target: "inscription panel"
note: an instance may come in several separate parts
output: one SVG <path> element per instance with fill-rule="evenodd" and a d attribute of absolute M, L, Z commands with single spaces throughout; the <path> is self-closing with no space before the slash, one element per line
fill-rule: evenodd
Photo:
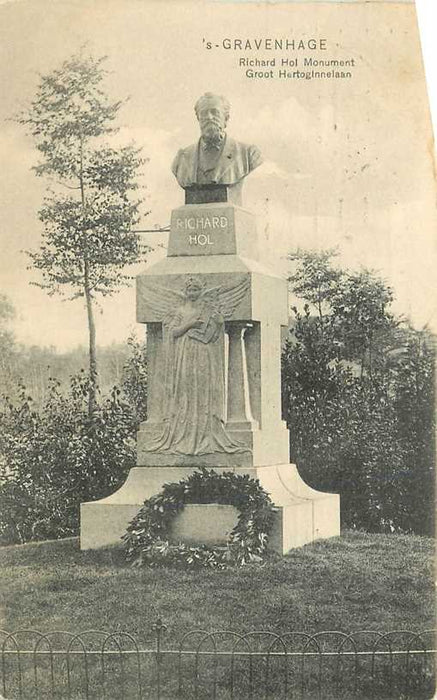
<path fill-rule="evenodd" d="M 242 254 L 250 250 L 254 250 L 255 229 L 253 216 L 249 213 L 230 204 L 210 204 L 206 205 L 186 205 L 172 211 L 171 226 L 168 248 L 168 256 L 229 255 Z"/>
<path fill-rule="evenodd" d="M 168 256 L 185 255 L 235 254 L 236 250 L 233 210 L 228 211 L 218 208 L 213 211 L 196 207 L 176 209 L 172 214 L 171 230 Z"/>

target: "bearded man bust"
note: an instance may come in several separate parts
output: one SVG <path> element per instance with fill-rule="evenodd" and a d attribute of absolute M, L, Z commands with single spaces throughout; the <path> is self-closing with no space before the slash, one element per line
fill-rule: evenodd
<path fill-rule="evenodd" d="M 194 108 L 200 127 L 201 135 L 198 142 L 179 150 L 172 164 L 172 171 L 181 187 L 185 189 L 190 188 L 200 188 L 215 185 L 225 185 L 234 191 L 234 200 L 240 196 L 241 186 L 245 177 L 262 163 L 262 157 L 257 147 L 239 142 L 227 136 L 226 128 L 230 112 L 230 105 L 226 98 L 206 92 L 196 103 Z"/>

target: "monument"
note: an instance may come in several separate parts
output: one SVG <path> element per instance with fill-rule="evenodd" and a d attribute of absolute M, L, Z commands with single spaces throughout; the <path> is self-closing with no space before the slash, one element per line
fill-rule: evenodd
<path fill-rule="evenodd" d="M 255 217 L 240 206 L 243 181 L 262 162 L 258 149 L 230 139 L 226 133 L 230 105 L 225 98 L 207 93 L 194 106 L 201 132 L 199 142 L 178 151 L 171 169 L 185 192 L 185 204 L 172 212 L 167 257 L 137 276 L 137 320 L 147 325 L 148 385 L 148 416 L 137 434 L 137 466 L 131 470 L 124 485 L 110 497 L 81 505 L 81 549 L 95 548 L 118 542 L 145 500 L 158 492 L 165 483 L 182 479 L 202 465 L 220 471 L 236 471 L 258 479 L 278 508 L 269 546 L 281 553 L 315 540 L 340 534 L 339 495 L 317 492 L 302 481 L 295 465 L 289 464 L 289 442 L 287 426 L 281 419 L 281 327 L 288 324 L 287 281 L 260 263 Z M 183 541 L 209 544 L 225 541 L 238 516 L 230 506 L 186 506 L 174 523 L 174 537 Z"/>

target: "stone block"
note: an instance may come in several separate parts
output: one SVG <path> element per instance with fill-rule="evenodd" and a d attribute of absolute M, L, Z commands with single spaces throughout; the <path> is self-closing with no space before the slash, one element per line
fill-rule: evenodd
<path fill-rule="evenodd" d="M 287 461 L 289 448 L 289 435 L 284 423 L 279 422 L 274 426 L 269 426 L 269 430 L 234 430 L 225 424 L 230 435 L 248 447 L 247 451 L 234 453 L 216 452 L 208 454 L 194 455 L 173 454 L 169 452 L 154 452 L 148 451 L 148 446 L 151 436 L 156 434 L 158 426 L 142 423 L 137 435 L 137 467 L 170 467 L 183 466 L 216 468 L 214 467 L 233 468 L 272 465 Z"/>
<path fill-rule="evenodd" d="M 249 284 L 246 296 L 232 314 L 232 320 L 265 322 L 272 331 L 271 343 L 280 343 L 280 330 L 277 326 L 288 326 L 288 293 L 286 280 L 258 263 L 235 256 L 224 256 L 210 257 L 187 258 L 179 257 L 164 259 L 137 277 L 137 302 L 136 316 L 139 323 L 161 322 L 162 318 L 150 302 L 149 293 L 151 285 L 161 289 L 179 292 L 183 289 L 186 278 L 195 274 L 208 289 L 224 285 L 231 285 L 247 277 Z"/>
<path fill-rule="evenodd" d="M 175 274 L 163 274 L 151 276 L 147 275 L 141 275 L 137 277 L 137 321 L 141 323 L 162 322 L 162 316 L 156 307 L 156 303 L 151 298 L 151 287 L 164 294 L 169 291 L 177 295 L 183 292 L 186 279 L 193 276 L 193 273 Z M 233 314 L 232 319 L 250 319 L 252 315 L 251 292 L 251 275 L 246 271 L 236 273 L 231 271 L 203 274 L 200 268 L 195 277 L 209 289 L 224 285 L 228 286 L 246 279 L 248 283 L 246 294 Z M 174 258 L 179 262 L 181 258 Z"/>
<path fill-rule="evenodd" d="M 129 524 L 138 512 L 141 504 L 117 503 L 109 502 L 105 503 L 106 498 L 99 501 L 93 502 L 82 503 L 80 509 L 80 546 L 81 550 L 95 549 L 117 544 L 121 544 L 121 537 L 126 531 Z"/>
<path fill-rule="evenodd" d="M 218 504 L 189 504 L 175 517 L 170 530 L 170 542 L 181 542 L 192 545 L 198 546 L 202 544 L 209 546 L 226 544 L 230 534 L 238 521 L 238 510 L 233 506 Z"/>
<path fill-rule="evenodd" d="M 223 202 L 232 202 L 241 206 L 241 182 L 234 185 L 219 184 L 215 182 L 210 184 L 195 185 L 184 187 L 185 197 L 185 204 L 199 204 Z"/>
<path fill-rule="evenodd" d="M 257 258 L 257 240 L 255 216 L 249 212 L 231 203 L 214 203 L 203 204 L 188 204 L 172 211 L 170 232 L 168 244 L 168 257 L 183 256 L 195 256 L 238 255 Z"/>
<path fill-rule="evenodd" d="M 309 500 L 297 499 L 293 502 L 277 508 L 269 540 L 268 549 L 282 555 L 294 549 L 320 539 L 340 536 L 340 530 L 338 499 L 335 494 L 319 494 L 317 498 Z M 238 519 L 238 510 L 232 506 L 217 504 L 191 504 L 186 506 L 173 522 L 170 539 L 173 542 L 182 542 L 195 546 L 205 545 L 209 546 L 225 544 Z"/>
<path fill-rule="evenodd" d="M 270 538 L 270 548 L 281 554 L 319 539 L 340 535 L 340 507 L 338 495 L 320 492 L 308 486 L 301 478 L 295 465 L 281 464 L 272 466 L 226 469 L 217 467 L 216 472 L 231 471 L 257 479 L 269 494 L 278 509 Z M 81 504 L 81 530 L 80 545 L 83 550 L 97 548 L 119 543 L 129 523 L 139 510 L 144 501 L 160 491 L 164 484 L 186 478 L 195 470 L 191 467 L 136 467 L 131 470 L 124 485 L 112 495 L 99 501 Z M 201 505 L 187 505 L 182 513 L 176 517 L 172 530 L 172 537 L 188 543 L 208 544 L 225 542 L 239 515 L 234 507 L 215 504 Z"/>

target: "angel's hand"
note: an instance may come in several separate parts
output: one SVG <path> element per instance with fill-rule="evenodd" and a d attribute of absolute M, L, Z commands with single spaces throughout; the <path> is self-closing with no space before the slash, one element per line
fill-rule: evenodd
<path fill-rule="evenodd" d="M 197 319 L 192 322 L 190 327 L 196 329 L 200 329 L 204 326 L 204 322 L 202 320 L 198 319 Z"/>
<path fill-rule="evenodd" d="M 182 325 L 176 326 L 172 329 L 173 337 L 179 337 L 183 335 L 188 331 L 192 329 L 199 329 L 203 327 L 203 322 L 197 318 L 192 318 L 188 320 L 184 323 Z"/>

